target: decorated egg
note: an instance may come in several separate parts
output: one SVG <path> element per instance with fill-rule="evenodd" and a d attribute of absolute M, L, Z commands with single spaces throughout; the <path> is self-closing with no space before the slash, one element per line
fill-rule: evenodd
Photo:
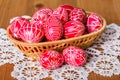
<path fill-rule="evenodd" d="M 84 23 L 87 21 L 85 21 L 86 19 L 86 13 L 83 9 L 79 8 L 75 8 L 71 11 L 70 16 L 70 20 L 72 20 L 76 21 L 76 20 L 80 21 Z"/>
<path fill-rule="evenodd" d="M 63 64 L 64 60 L 64 59 L 63 55 L 56 51 L 52 50 L 48 50 L 46 51 L 41 53 L 40 58 L 40 62 L 41 66 L 47 69 L 55 69 L 59 67 Z"/>
<path fill-rule="evenodd" d="M 53 15 L 57 17 L 57 18 L 61 20 L 62 23 L 64 23 L 68 21 L 68 13 L 66 9 L 61 7 L 59 7 L 55 9 L 53 13 Z"/>
<path fill-rule="evenodd" d="M 50 16 L 46 22 L 46 23 L 44 27 L 45 32 L 45 36 L 48 41 L 53 41 L 61 39 L 61 38 L 63 34 L 63 29 L 61 21 L 55 16 L 53 15 L 51 16 Z"/>
<path fill-rule="evenodd" d="M 20 37 L 19 32 L 21 28 L 26 26 L 30 26 L 30 24 L 28 20 L 24 18 L 18 17 L 19 18 L 15 18 L 11 23 L 9 26 L 9 31 L 12 36 L 16 39 L 20 39 Z"/>
<path fill-rule="evenodd" d="M 37 11 L 32 17 L 30 21 L 32 23 L 36 23 L 36 22 L 41 25 L 43 26 L 47 19 L 48 19 L 49 15 L 43 12 L 39 11 Z"/>
<path fill-rule="evenodd" d="M 85 27 L 83 23 L 79 21 L 68 21 L 68 22 L 64 24 L 64 36 L 65 38 L 69 38 L 81 36 L 84 32 L 85 31 Z"/>
<path fill-rule="evenodd" d="M 86 63 L 86 55 L 84 50 L 78 47 L 74 46 L 70 46 L 66 48 L 65 48 L 62 53 L 63 53 L 64 59 L 65 57 L 65 62 L 69 64 L 69 65 L 76 66 L 81 66 Z"/>
<path fill-rule="evenodd" d="M 72 6 L 68 5 L 62 5 L 59 7 L 61 7 L 67 10 L 68 14 L 74 9 Z"/>
<path fill-rule="evenodd" d="M 19 32 L 20 36 L 21 39 L 25 42 L 31 43 L 35 43 L 39 42 L 43 39 L 44 35 L 44 33 L 43 28 L 38 25 L 33 24 L 33 25 L 28 26 L 24 27 L 21 28 Z M 38 27 L 39 27 L 39 28 L 38 29 Z"/>
<path fill-rule="evenodd" d="M 89 15 L 87 21 L 87 28 L 89 33 L 95 32 L 99 30 L 100 28 L 101 30 L 102 25 L 102 21 L 101 17 L 97 14 L 95 13 L 93 13 Z"/>

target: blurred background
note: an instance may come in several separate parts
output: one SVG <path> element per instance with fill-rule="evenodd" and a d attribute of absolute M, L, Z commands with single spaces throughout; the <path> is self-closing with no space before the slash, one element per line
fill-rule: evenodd
<path fill-rule="evenodd" d="M 54 9 L 60 5 L 66 4 L 70 5 L 74 7 L 79 7 L 85 9 L 87 11 L 91 11 L 97 13 L 101 15 L 107 20 L 107 24 L 114 23 L 118 24 L 119 26 L 120 24 L 120 0 L 0 0 L 0 28 L 7 28 L 9 24 L 9 20 L 12 18 L 17 16 L 28 15 L 32 16 L 35 11 L 39 8 L 44 7 L 46 7 Z M 14 77 L 10 77 L 12 76 L 10 75 L 14 65 L 13 64 L 9 65 L 11 64 L 7 64 L 0 67 L 0 78 L 3 78 L 1 79 L 0 80 L 17 80 L 12 78 Z M 119 76 L 106 77 L 102 76 L 92 73 L 91 73 L 89 77 L 89 80 L 120 80 L 120 76 L 118 75 Z M 46 80 L 48 79 L 43 79 Z"/>
<path fill-rule="evenodd" d="M 10 17 L 11 18 L 12 18 L 16 16 L 27 15 L 33 16 L 32 15 L 37 9 L 42 7 L 46 7 L 54 9 L 60 5 L 66 4 L 70 5 L 74 7 L 79 7 L 85 9 L 85 10 L 95 12 L 101 15 L 107 20 L 107 24 L 114 23 L 118 24 L 119 26 L 120 24 L 120 0 L 0 0 L 0 27 L 2 27 L 6 28 L 9 24 Z"/>

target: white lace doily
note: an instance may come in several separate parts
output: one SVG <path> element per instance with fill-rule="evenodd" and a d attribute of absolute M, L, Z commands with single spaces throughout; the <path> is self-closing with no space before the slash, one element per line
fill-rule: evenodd
<path fill-rule="evenodd" d="M 20 60 L 24 59 L 24 58 L 23 54 L 14 47 L 11 41 L 9 41 L 6 35 L 6 30 L 5 30 L 1 28 L 0 29 L 0 65 L 2 65 L 6 63 L 15 63 L 19 61 Z"/>
<path fill-rule="evenodd" d="M 12 72 L 11 71 L 11 76 L 18 79 L 19 80 L 39 80 L 43 78 L 50 77 L 54 80 L 88 80 L 89 73 L 93 71 L 93 72 L 101 75 L 104 76 L 120 75 L 120 62 L 118 58 L 119 55 L 120 57 L 120 26 L 119 26 L 115 24 L 109 24 L 111 25 L 107 25 L 105 32 L 102 35 L 92 46 L 85 50 L 88 56 L 88 59 L 86 64 L 82 67 L 73 67 L 69 65 L 65 64 L 61 67 L 59 69 L 53 70 L 47 70 L 43 68 L 40 66 L 38 61 L 34 61 L 30 58 L 26 57 L 13 46 L 12 42 L 9 41 L 6 36 L 6 30 L 0 28 L 0 65 L 2 65 L 6 63 L 12 63 L 14 64 L 14 68 Z"/>

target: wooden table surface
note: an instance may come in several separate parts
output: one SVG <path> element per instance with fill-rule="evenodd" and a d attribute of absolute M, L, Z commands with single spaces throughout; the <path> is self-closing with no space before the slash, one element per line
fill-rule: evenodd
<path fill-rule="evenodd" d="M 118 23 L 116 24 L 120 25 L 120 0 L 0 0 L 0 29 L 1 27 L 6 29 L 9 24 L 9 19 L 16 16 L 26 15 L 30 15 L 31 16 L 35 10 L 35 6 L 41 6 L 48 7 L 53 9 L 62 4 L 67 4 L 71 5 L 75 7 L 80 7 L 88 11 L 90 11 L 95 12 L 100 14 L 106 19 L 108 24 L 111 23 Z M 12 64 L 7 64 L 0 66 L 0 80 L 17 80 L 13 78 L 12 79 L 11 75 L 10 75 L 14 65 Z M 89 76 L 89 80 L 120 80 L 120 75 L 116 75 L 111 77 L 104 77 L 100 75 L 94 74 L 96 73 L 91 73 Z M 44 80 L 51 80 L 51 78 L 47 79 Z"/>

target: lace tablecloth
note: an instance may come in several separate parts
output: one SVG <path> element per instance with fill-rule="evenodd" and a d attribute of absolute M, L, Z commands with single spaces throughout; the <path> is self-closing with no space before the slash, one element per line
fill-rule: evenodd
<path fill-rule="evenodd" d="M 93 72 L 92 71 L 97 74 L 104 76 L 120 75 L 120 62 L 118 58 L 119 55 L 120 57 L 120 28 L 118 25 L 114 24 L 109 24 L 111 25 L 107 25 L 107 27 L 105 31 L 99 39 L 89 48 L 85 50 L 88 56 L 88 60 L 86 64 L 84 66 L 80 67 L 73 67 L 66 64 L 65 64 L 61 67 L 59 69 L 53 70 L 47 70 L 43 68 L 40 66 L 38 61 L 34 61 L 30 58 L 26 57 L 18 50 L 13 46 L 12 42 L 9 41 L 6 36 L 6 30 L 1 28 L 0 29 L 0 66 L 5 64 L 7 63 L 14 64 L 14 68 L 12 72 L 11 71 L 11 76 L 18 79 L 19 80 L 37 80 L 48 77 L 52 77 L 53 80 L 88 80 L 89 73 Z"/>

